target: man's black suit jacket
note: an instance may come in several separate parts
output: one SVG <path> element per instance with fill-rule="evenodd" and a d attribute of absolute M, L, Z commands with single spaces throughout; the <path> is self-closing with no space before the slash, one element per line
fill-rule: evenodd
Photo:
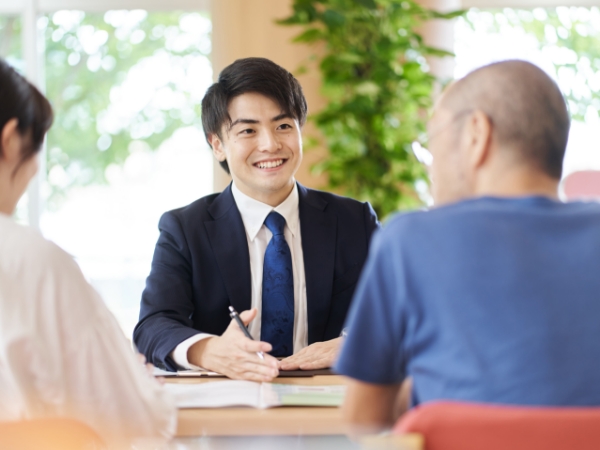
<path fill-rule="evenodd" d="M 148 361 L 171 370 L 177 370 L 177 366 L 169 355 L 179 343 L 200 332 L 222 335 L 230 322 L 228 306 L 232 305 L 239 312 L 251 309 L 251 274 L 248 244 L 244 226 L 229 185 L 222 193 L 206 196 L 183 208 L 164 213 L 159 223 L 160 235 L 156 246 L 151 269 L 141 301 L 140 319 L 134 331 L 134 341 L 139 351 L 145 355 Z M 299 213 L 306 282 L 308 329 L 308 343 L 330 340 L 340 335 L 358 278 L 366 258 L 372 233 L 380 227 L 375 213 L 369 204 L 319 191 L 308 189 L 298 184 L 299 198 Z"/>

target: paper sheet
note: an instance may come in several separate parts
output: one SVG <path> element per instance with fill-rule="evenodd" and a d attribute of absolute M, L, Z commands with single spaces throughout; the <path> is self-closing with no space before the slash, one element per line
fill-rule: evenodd
<path fill-rule="evenodd" d="M 280 406 L 341 406 L 347 388 L 341 385 L 323 386 L 315 386 L 280 384 L 227 380 L 225 381 L 196 384 L 178 384 L 168 383 L 164 386 L 175 397 L 178 408 L 207 408 L 241 406 L 247 406 L 261 409 Z"/>

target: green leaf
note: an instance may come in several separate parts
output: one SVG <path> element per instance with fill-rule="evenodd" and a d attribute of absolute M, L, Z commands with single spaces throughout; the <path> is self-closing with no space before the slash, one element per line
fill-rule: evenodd
<path fill-rule="evenodd" d="M 310 43 L 318 41 L 323 38 L 323 32 L 316 28 L 309 28 L 293 39 L 293 42 L 299 42 Z"/>
<path fill-rule="evenodd" d="M 423 46 L 423 53 L 431 56 L 442 57 L 452 57 L 456 55 L 453 52 L 437 48 L 427 46 Z"/>
<path fill-rule="evenodd" d="M 367 8 L 371 9 L 375 9 L 377 6 L 375 0 L 353 0 L 357 3 Z"/>
<path fill-rule="evenodd" d="M 376 84 L 370 81 L 365 81 L 355 86 L 355 92 L 360 95 L 374 96 L 380 93 L 381 88 Z"/>
<path fill-rule="evenodd" d="M 344 16 L 336 11 L 329 9 L 323 13 L 322 17 L 323 21 L 327 26 L 331 28 L 336 27 L 343 26 L 346 20 Z"/>
<path fill-rule="evenodd" d="M 341 61 L 352 64 L 358 64 L 363 62 L 364 60 L 363 56 L 360 55 L 355 53 L 353 53 L 345 52 L 340 54 L 335 58 L 339 61 Z"/>
<path fill-rule="evenodd" d="M 457 10 L 445 13 L 440 12 L 432 10 L 430 10 L 428 16 L 431 18 L 440 19 L 444 19 L 448 20 L 463 16 L 467 13 L 467 10 Z"/>

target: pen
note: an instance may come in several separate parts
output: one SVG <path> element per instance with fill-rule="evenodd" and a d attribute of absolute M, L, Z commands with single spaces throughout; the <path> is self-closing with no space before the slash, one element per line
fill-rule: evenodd
<path fill-rule="evenodd" d="M 254 340 L 247 329 L 244 325 L 237 312 L 232 306 L 229 306 L 230 313 L 230 317 L 235 320 L 240 328 L 247 338 Z M 264 359 L 264 353 L 261 351 L 256 353 L 258 355 L 260 359 Z"/>

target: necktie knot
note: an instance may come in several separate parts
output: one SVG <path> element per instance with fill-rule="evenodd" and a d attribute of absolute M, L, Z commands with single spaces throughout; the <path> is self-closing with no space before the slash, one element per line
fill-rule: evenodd
<path fill-rule="evenodd" d="M 285 218 L 280 214 L 274 211 L 272 211 L 267 217 L 264 222 L 267 228 L 271 231 L 273 235 L 283 235 L 286 222 Z"/>

